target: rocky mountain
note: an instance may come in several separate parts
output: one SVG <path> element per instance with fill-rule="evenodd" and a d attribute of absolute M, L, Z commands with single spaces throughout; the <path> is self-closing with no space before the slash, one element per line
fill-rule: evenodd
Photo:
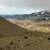
<path fill-rule="evenodd" d="M 31 14 L 31 16 L 43 17 L 50 17 L 50 12 L 48 11 L 39 11 L 41 12 L 36 12 Z"/>
<path fill-rule="evenodd" d="M 17 15 L 0 15 L 3 17 L 7 19 L 8 18 L 14 18 L 19 20 L 30 19 L 33 17 L 41 17 L 39 18 L 44 17 L 49 17 L 50 19 L 50 12 L 48 11 L 39 11 L 41 12 L 36 12 L 29 14 Z"/>

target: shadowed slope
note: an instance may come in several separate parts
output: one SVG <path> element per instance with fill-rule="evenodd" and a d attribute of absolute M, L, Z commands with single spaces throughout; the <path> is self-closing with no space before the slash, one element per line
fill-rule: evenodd
<path fill-rule="evenodd" d="M 30 31 L 20 27 L 19 26 L 12 23 L 11 23 L 5 19 L 1 17 L 0 18 L 0 37 L 6 37 L 19 36 L 23 36 L 27 35 L 30 36 L 28 35 L 33 36 L 31 35 L 39 36 L 37 35 L 42 36 L 47 33 L 39 31 Z"/>
<path fill-rule="evenodd" d="M 23 33 L 30 33 L 30 31 L 24 29 L 16 25 L 9 22 L 5 19 L 1 17 L 0 18 L 0 37 L 4 37 L 13 36 L 20 35 L 20 36 L 25 34 Z"/>

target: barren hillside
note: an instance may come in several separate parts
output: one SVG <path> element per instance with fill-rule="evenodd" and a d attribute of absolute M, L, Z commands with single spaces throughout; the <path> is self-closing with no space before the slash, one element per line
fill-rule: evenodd
<path fill-rule="evenodd" d="M 50 32 L 50 21 L 41 21 L 39 20 L 38 22 L 36 21 L 36 22 L 31 20 L 16 20 L 16 19 L 8 19 L 8 21 L 12 22 L 13 24 L 15 24 L 23 28 L 27 29 L 27 30 L 31 30 L 32 31 Z M 36 19 L 35 20 L 36 20 Z"/>
<path fill-rule="evenodd" d="M 22 35 L 22 34 L 25 35 L 23 34 L 28 33 L 30 32 L 25 29 L 20 27 L 19 26 L 12 23 L 1 17 L 0 18 L 0 37 L 6 36 L 5 37 L 11 36 Z"/>
<path fill-rule="evenodd" d="M 47 32 L 42 32 L 44 31 L 39 29 L 41 29 L 41 24 L 39 27 L 39 23 L 35 23 L 31 21 L 26 21 L 28 20 L 24 21 L 20 21 L 19 23 L 19 21 L 14 23 L 12 22 L 11 24 L 11 22 L 4 19 L 5 18 L 0 18 L 0 50 L 46 50 L 50 49 L 49 45 L 47 44 L 49 44 L 48 41 L 50 38 L 49 39 L 50 35 L 49 37 L 50 34 Z M 13 24 L 12 25 L 12 23 L 13 23 Z M 30 30 L 31 30 L 31 31 L 30 32 Z M 46 30 L 45 29 L 45 31 L 46 31 Z"/>

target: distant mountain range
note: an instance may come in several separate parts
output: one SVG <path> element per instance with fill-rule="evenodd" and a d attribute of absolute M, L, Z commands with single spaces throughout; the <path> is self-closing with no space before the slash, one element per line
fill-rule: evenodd
<path fill-rule="evenodd" d="M 20 20 L 21 19 L 28 19 L 32 17 L 50 17 L 50 12 L 48 11 L 39 11 L 41 12 L 36 12 L 29 14 L 17 15 L 1 15 L 2 17 L 7 18 L 15 18 Z"/>
<path fill-rule="evenodd" d="M 41 12 L 37 12 L 30 14 L 33 16 L 45 17 L 50 17 L 50 12 L 48 11 L 39 11 Z"/>

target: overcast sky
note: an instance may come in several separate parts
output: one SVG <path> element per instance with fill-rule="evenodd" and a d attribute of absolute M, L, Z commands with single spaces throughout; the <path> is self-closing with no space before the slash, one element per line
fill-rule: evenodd
<path fill-rule="evenodd" d="M 27 14 L 38 11 L 45 10 L 50 10 L 50 0 L 0 0 L 0 14 Z"/>

